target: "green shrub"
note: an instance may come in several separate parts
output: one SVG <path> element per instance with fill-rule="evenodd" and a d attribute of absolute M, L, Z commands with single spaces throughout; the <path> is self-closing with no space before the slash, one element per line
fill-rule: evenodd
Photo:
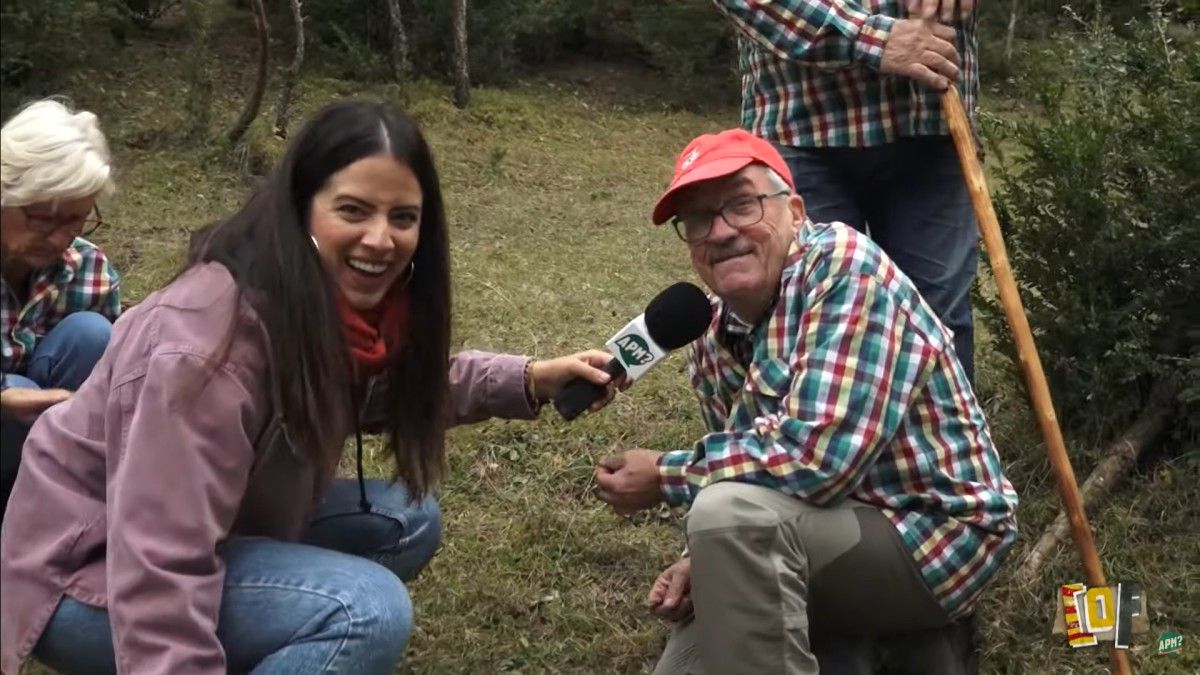
<path fill-rule="evenodd" d="M 108 4 L 81 0 L 5 0 L 0 6 L 0 41 L 3 45 L 0 55 L 0 113 L 6 120 L 23 102 L 58 92 L 63 77 L 74 67 L 87 61 L 95 48 L 111 44 L 110 24 L 112 17 L 111 8 Z"/>
<path fill-rule="evenodd" d="M 112 0 L 112 4 L 119 13 L 127 18 L 131 23 L 142 28 L 148 28 L 167 13 L 183 4 L 185 0 Z"/>
<path fill-rule="evenodd" d="M 993 122 L 988 131 L 995 149 L 1011 149 L 998 172 L 997 210 L 1064 429 L 1095 443 L 1131 421 L 1143 409 L 1152 381 L 1174 379 L 1184 400 L 1182 423 L 1173 427 L 1194 441 L 1200 434 L 1200 418 L 1194 406 L 1200 394 L 1200 300 L 1200 52 L 1192 32 L 1171 38 L 1170 22 L 1162 16 L 1128 26 L 1129 38 L 1118 37 L 1105 20 L 1097 19 L 1076 32 L 1059 34 L 1054 56 L 1039 60 L 1048 65 L 1027 74 L 1021 83 L 1037 100 L 1033 112 L 1012 123 Z M 982 309 L 1000 349 L 1009 349 L 1008 331 L 1001 309 L 991 302 Z"/>
<path fill-rule="evenodd" d="M 737 85 L 736 32 L 729 20 L 714 8 L 710 1 L 660 2 L 634 2 L 629 33 L 645 52 L 648 61 L 667 75 L 671 85 L 676 88 L 697 87 L 716 87 L 724 94 L 732 93 L 731 102 L 737 102 Z"/>
<path fill-rule="evenodd" d="M 513 78 L 526 68 L 573 55 L 636 59 L 665 72 L 668 88 L 719 79 L 735 84 L 732 29 L 708 0 L 530 0 L 524 3 L 507 0 L 476 0 L 470 3 L 468 22 L 471 77 L 477 83 L 499 83 Z M 324 60 L 333 75 L 351 76 L 355 79 L 386 77 L 385 58 L 392 40 L 385 2 L 344 3 L 339 0 L 311 0 L 305 4 L 312 38 L 331 57 Z M 443 0 L 402 0 L 401 5 L 408 36 L 411 62 L 417 75 L 442 79 L 450 77 L 453 59 L 452 4 Z"/>

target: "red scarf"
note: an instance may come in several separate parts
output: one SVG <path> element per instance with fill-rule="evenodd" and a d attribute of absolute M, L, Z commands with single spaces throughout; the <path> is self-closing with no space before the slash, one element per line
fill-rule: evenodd
<path fill-rule="evenodd" d="M 358 377 L 363 378 L 378 374 L 393 360 L 402 349 L 409 317 L 410 297 L 405 284 L 395 284 L 375 307 L 368 310 L 357 310 L 351 307 L 339 289 L 335 294 L 345 336 L 352 360 L 357 367 Z"/>

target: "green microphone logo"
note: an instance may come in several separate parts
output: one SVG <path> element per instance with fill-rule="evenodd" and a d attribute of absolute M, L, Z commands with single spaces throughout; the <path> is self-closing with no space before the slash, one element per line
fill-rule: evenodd
<path fill-rule="evenodd" d="M 633 334 L 628 334 L 618 338 L 615 342 L 620 352 L 621 359 L 628 366 L 641 366 L 653 362 L 654 356 L 646 342 L 640 336 Z"/>

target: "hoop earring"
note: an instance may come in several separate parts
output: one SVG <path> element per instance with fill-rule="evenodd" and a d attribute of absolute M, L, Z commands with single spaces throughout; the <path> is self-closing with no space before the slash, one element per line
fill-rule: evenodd
<path fill-rule="evenodd" d="M 415 261 L 410 261 L 410 267 L 409 272 L 401 284 L 399 288 L 405 288 L 411 281 L 414 275 L 415 271 Z"/>

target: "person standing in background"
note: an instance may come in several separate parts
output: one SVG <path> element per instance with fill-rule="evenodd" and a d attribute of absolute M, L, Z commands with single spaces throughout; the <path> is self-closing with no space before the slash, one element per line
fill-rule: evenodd
<path fill-rule="evenodd" d="M 773 143 L 786 161 L 812 220 L 823 223 L 842 222 L 868 234 L 912 281 L 954 336 L 954 348 L 970 380 L 974 381 L 973 326 L 969 291 L 976 272 L 978 233 L 963 176 L 942 115 L 939 96 L 948 86 L 958 86 L 968 113 L 973 113 L 979 86 L 974 0 L 941 3 L 936 0 L 882 0 L 861 4 L 852 0 L 713 0 L 739 30 L 743 128 Z"/>

